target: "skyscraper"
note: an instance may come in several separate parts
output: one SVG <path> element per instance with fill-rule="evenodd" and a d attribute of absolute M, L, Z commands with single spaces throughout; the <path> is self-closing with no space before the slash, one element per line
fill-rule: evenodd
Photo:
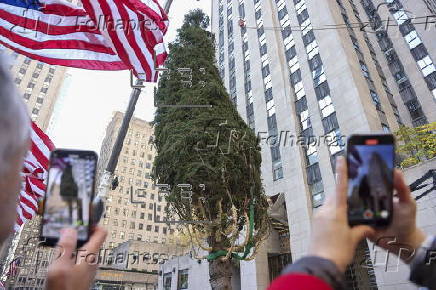
<path fill-rule="evenodd" d="M 156 151 L 153 144 L 153 128 L 151 124 L 138 118 L 132 118 L 123 148 L 119 158 L 115 174 L 118 178 L 119 184 L 117 188 L 109 192 L 105 216 L 102 220 L 103 225 L 109 233 L 105 243 L 105 248 L 112 248 L 123 242 L 130 240 L 165 243 L 171 238 L 174 230 L 163 223 L 166 203 L 163 195 L 158 193 L 158 189 L 152 181 L 150 176 Z M 116 111 L 107 128 L 106 135 L 103 141 L 98 167 L 98 175 L 100 176 L 106 166 L 111 154 L 124 114 Z"/>
<path fill-rule="evenodd" d="M 100 223 L 108 230 L 108 236 L 103 247 L 103 261 L 97 276 L 96 286 L 106 285 L 116 278 L 125 285 L 139 285 L 145 289 L 153 289 L 157 284 L 158 265 L 173 255 L 183 253 L 177 245 L 175 239 L 175 226 L 165 223 L 166 215 L 165 211 L 166 203 L 164 195 L 158 192 L 158 188 L 153 182 L 150 176 L 156 152 L 153 143 L 153 128 L 150 123 L 137 118 L 132 118 L 118 162 L 115 172 L 119 183 L 118 188 L 108 191 L 105 214 Z M 97 172 L 100 177 L 107 165 L 124 116 L 122 112 L 115 112 L 111 121 L 108 125 L 101 149 Z M 124 258 L 121 263 L 117 263 L 117 256 L 124 253 L 129 256 L 131 261 L 135 255 L 136 264 L 129 264 Z M 155 258 L 159 261 L 154 263 Z"/>
<path fill-rule="evenodd" d="M 304 254 L 308 244 L 311 216 L 323 203 L 325 196 L 333 193 L 335 189 L 334 167 L 336 157 L 344 154 L 345 136 L 360 132 L 395 132 L 400 125 L 415 126 L 436 121 L 436 74 L 434 62 L 436 58 L 436 44 L 431 38 L 436 28 L 419 24 L 413 25 L 413 16 L 429 15 L 425 2 L 391 0 L 381 1 L 361 0 L 314 1 L 302 0 L 212 0 L 212 30 L 216 35 L 218 69 L 234 103 L 240 114 L 261 139 L 263 161 L 262 172 L 266 193 L 271 196 L 281 193 L 285 195 L 287 214 L 290 231 L 290 243 L 293 260 Z M 347 272 L 350 287 L 362 287 L 368 290 L 376 284 L 373 273 L 355 265 Z M 253 279 L 244 279 L 244 275 L 264 275 L 266 265 L 257 265 L 249 271 L 243 271 L 245 263 L 241 263 L 242 289 L 254 289 Z M 370 254 L 365 242 L 359 249 L 362 260 Z"/>
<path fill-rule="evenodd" d="M 35 121 L 42 130 L 46 131 L 48 127 L 58 95 L 64 80 L 66 71 L 66 67 L 55 66 L 32 60 L 25 56 L 13 52 L 9 53 L 12 60 L 10 67 L 11 72 L 15 82 L 26 103 L 28 109 L 29 115 L 33 121 Z"/>

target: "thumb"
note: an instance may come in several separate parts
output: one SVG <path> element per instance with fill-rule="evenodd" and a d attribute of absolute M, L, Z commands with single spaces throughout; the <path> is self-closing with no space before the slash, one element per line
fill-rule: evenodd
<path fill-rule="evenodd" d="M 364 225 L 360 225 L 352 228 L 351 227 L 351 232 L 353 241 L 355 244 L 359 243 L 363 239 L 375 234 L 375 230 L 372 227 Z"/>
<path fill-rule="evenodd" d="M 74 262 L 72 258 L 73 252 L 75 251 L 77 244 L 77 232 L 75 229 L 69 228 L 65 228 L 61 230 L 61 235 L 56 247 L 60 249 L 61 251 L 59 258 L 58 256 L 58 261 L 64 263 L 69 264 L 73 264 Z"/>

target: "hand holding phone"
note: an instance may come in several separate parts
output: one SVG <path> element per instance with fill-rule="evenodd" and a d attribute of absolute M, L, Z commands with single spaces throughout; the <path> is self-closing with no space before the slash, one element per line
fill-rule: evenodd
<path fill-rule="evenodd" d="M 92 215 L 92 209 L 91 205 L 94 195 L 95 180 L 97 161 L 97 153 L 90 151 L 66 150 L 56 150 L 51 153 L 47 188 L 43 204 L 43 216 L 40 239 L 45 246 L 55 246 L 59 239 L 61 229 L 66 228 L 74 228 L 77 232 L 77 243 L 79 247 L 86 243 L 89 240 Z"/>
<path fill-rule="evenodd" d="M 366 224 L 378 227 L 390 225 L 393 213 L 393 179 L 395 159 L 395 148 L 393 135 L 387 134 L 381 134 L 379 135 L 353 135 L 348 139 L 347 150 L 348 186 L 348 219 L 350 225 Z"/>

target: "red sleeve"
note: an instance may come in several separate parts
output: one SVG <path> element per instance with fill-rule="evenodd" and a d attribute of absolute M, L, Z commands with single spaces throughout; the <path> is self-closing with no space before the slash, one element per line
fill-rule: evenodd
<path fill-rule="evenodd" d="M 293 274 L 283 275 L 274 280 L 271 284 L 268 290 L 333 290 L 333 288 L 321 279 L 317 277 L 306 274 L 292 273 Z"/>

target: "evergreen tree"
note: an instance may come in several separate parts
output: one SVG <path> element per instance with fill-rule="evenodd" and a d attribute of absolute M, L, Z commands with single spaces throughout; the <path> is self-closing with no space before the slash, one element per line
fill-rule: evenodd
<path fill-rule="evenodd" d="M 263 189 L 260 174 L 261 158 L 259 140 L 239 115 L 228 95 L 215 65 L 215 53 L 213 36 L 205 30 L 209 24 L 209 18 L 200 10 L 194 10 L 185 16 L 184 25 L 179 29 L 176 41 L 169 46 L 169 55 L 166 66 L 170 72 L 162 75 L 155 97 L 159 106 L 155 118 L 155 143 L 158 154 L 153 167 L 153 177 L 156 182 L 170 185 L 171 191 L 166 198 L 170 206 L 168 213 L 175 212 L 179 220 L 204 222 L 185 225 L 182 231 L 191 237 L 193 243 L 208 252 L 210 280 L 212 289 L 231 289 L 232 260 L 246 260 L 254 258 L 256 252 L 262 241 L 266 239 L 270 228 L 267 213 L 268 204 Z M 192 80 L 189 79 L 189 72 L 181 68 L 192 68 Z M 201 105 L 204 107 L 187 107 L 187 105 Z M 192 188 L 181 185 L 190 184 Z"/>

